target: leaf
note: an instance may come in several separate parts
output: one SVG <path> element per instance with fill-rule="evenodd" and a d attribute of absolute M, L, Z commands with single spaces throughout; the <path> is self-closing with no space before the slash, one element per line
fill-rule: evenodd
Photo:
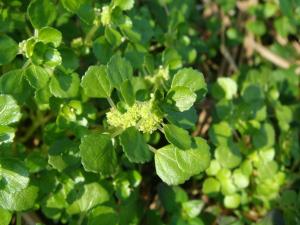
<path fill-rule="evenodd" d="M 12 96 L 8 95 L 0 95 L 0 125 L 8 125 L 12 123 L 18 122 L 20 120 L 22 115 L 21 116 L 20 108 L 17 103 Z"/>
<path fill-rule="evenodd" d="M 78 74 L 75 73 L 67 74 L 61 71 L 55 70 L 54 75 L 51 79 L 50 82 L 50 90 L 52 94 L 56 97 L 61 98 L 69 98 L 76 97 L 78 93 L 79 89 L 80 81 Z"/>
<path fill-rule="evenodd" d="M 10 63 L 16 56 L 18 52 L 18 46 L 16 42 L 13 39 L 6 35 L 0 35 L 0 65 L 2 65 Z"/>
<path fill-rule="evenodd" d="M 108 77 L 112 86 L 118 89 L 120 89 L 120 85 L 126 80 L 130 80 L 132 78 L 133 74 L 133 72 L 131 64 L 125 59 L 118 55 L 114 55 L 110 60 L 107 66 L 109 67 L 107 69 L 109 77 L 108 75 Z"/>
<path fill-rule="evenodd" d="M 44 64 L 45 65 L 48 67 L 55 67 L 61 64 L 62 59 L 61 58 L 59 51 L 56 49 L 50 44 L 45 44 L 44 42 L 40 41 L 34 45 L 33 50 L 31 57 L 33 64 L 40 65 Z"/>
<path fill-rule="evenodd" d="M 240 152 L 236 145 L 232 144 L 229 146 L 220 146 L 216 148 L 215 152 L 215 156 L 218 161 L 224 168 L 228 168 L 230 169 L 235 167 L 239 165 L 242 159 L 241 153 Z"/>
<path fill-rule="evenodd" d="M 93 52 L 96 57 L 101 63 L 105 63 L 106 64 L 109 60 L 113 54 L 113 48 L 107 41 L 104 36 L 102 36 L 98 38 L 93 42 Z"/>
<path fill-rule="evenodd" d="M 188 131 L 185 130 L 172 124 L 168 124 L 163 127 L 165 136 L 166 138 L 169 142 L 170 143 L 181 149 L 187 149 L 191 147 L 191 138 L 188 132 Z"/>
<path fill-rule="evenodd" d="M 4 126 L 0 125 L 0 144 L 3 143 L 12 142 L 14 137 L 15 137 L 15 129 L 11 127 L 7 126 Z"/>
<path fill-rule="evenodd" d="M 51 43 L 55 46 L 53 47 L 58 47 L 61 43 L 62 39 L 62 35 L 60 31 L 54 28 L 50 27 L 45 27 L 40 30 L 39 29 L 38 35 L 38 39 L 43 42 L 47 44 L 47 43 Z"/>
<path fill-rule="evenodd" d="M 122 96 L 127 104 L 130 106 L 132 106 L 134 104 L 135 100 L 135 96 L 134 89 L 130 81 L 128 80 L 127 80 L 123 82 L 120 87 L 120 91 L 122 95 Z"/>
<path fill-rule="evenodd" d="M 84 92 L 88 97 L 101 98 L 106 98 L 110 97 L 112 90 L 112 88 L 110 83 L 108 79 L 107 70 L 105 66 L 90 66 L 82 78 L 81 85 L 83 88 Z"/>
<path fill-rule="evenodd" d="M 170 105 L 163 104 L 162 107 L 166 115 L 166 117 L 169 122 L 185 129 L 192 129 L 197 121 L 197 115 L 196 111 L 194 107 L 190 108 L 190 109 L 183 112 L 180 112 L 176 110 Z"/>
<path fill-rule="evenodd" d="M 176 108 L 181 112 L 185 111 L 191 108 L 196 100 L 196 95 L 190 88 L 182 86 L 177 86 L 175 87 L 170 89 L 167 95 L 167 99 L 173 104 L 175 103 Z"/>
<path fill-rule="evenodd" d="M 77 12 L 80 8 L 81 6 L 87 2 L 87 0 L 61 0 L 62 4 L 68 11 L 73 12 Z"/>
<path fill-rule="evenodd" d="M 208 177 L 210 178 L 206 178 L 204 181 L 202 189 L 204 194 L 215 194 L 219 192 L 220 190 L 220 184 L 218 180 L 212 177 Z"/>
<path fill-rule="evenodd" d="M 204 206 L 204 202 L 201 200 L 189 200 L 191 201 L 187 201 L 182 204 L 182 213 L 184 217 L 190 218 L 194 218 L 198 216 L 201 212 Z"/>
<path fill-rule="evenodd" d="M 174 75 L 171 86 L 172 88 L 180 86 L 186 87 L 191 89 L 190 90 L 197 93 L 198 98 L 200 98 L 204 96 L 204 95 L 207 91 L 207 86 L 205 82 L 203 74 L 200 72 L 191 68 L 185 68 L 180 70 Z"/>
<path fill-rule="evenodd" d="M 225 196 L 224 200 L 224 204 L 226 208 L 236 208 L 240 205 L 241 199 L 240 195 L 236 194 L 232 194 L 234 195 L 229 195 Z"/>
<path fill-rule="evenodd" d="M 129 161 L 136 163 L 142 163 L 150 161 L 152 157 L 152 155 L 146 142 L 142 134 L 134 127 L 128 127 L 120 136 L 120 141 L 123 148 L 123 150 Z"/>
<path fill-rule="evenodd" d="M 7 210 L 0 208 L 0 215 L 1 221 L 1 225 L 9 225 L 12 217 L 12 213 Z"/>
<path fill-rule="evenodd" d="M 113 0 L 113 5 L 114 7 L 118 6 L 119 7 L 123 10 L 129 10 L 133 8 L 134 4 L 134 0 Z"/>
<path fill-rule="evenodd" d="M 28 210 L 34 207 L 35 202 L 38 196 L 38 191 L 39 191 L 38 187 L 31 185 L 26 188 L 20 191 L 14 192 L 0 191 L 0 207 L 12 211 L 23 211 Z"/>
<path fill-rule="evenodd" d="M 209 166 L 210 156 L 209 147 L 203 138 L 195 138 L 195 145 L 191 149 L 185 150 L 181 150 L 176 147 L 172 145 L 168 145 L 160 149 L 155 152 L 155 166 L 157 174 L 163 181 L 170 185 L 175 185 L 182 184 L 192 176 L 198 174 L 204 170 Z"/>
<path fill-rule="evenodd" d="M 32 1 L 31 1 L 27 9 L 27 13 L 31 22 L 34 27 L 38 29 L 52 24 L 56 18 L 56 13 L 57 11 L 55 5 L 49 0 L 34 0 Z"/>
<path fill-rule="evenodd" d="M 0 189 L 0 192 L 5 191 L 14 192 L 19 191 L 26 188 L 28 186 L 29 180 L 29 174 L 23 162 L 13 158 L 0 158 L 0 176 L 5 189 Z"/>
<path fill-rule="evenodd" d="M 25 74 L 28 81 L 31 86 L 38 90 L 46 86 L 50 77 L 49 73 L 43 68 L 39 66 L 34 65 L 30 65 L 26 70 Z"/>
<path fill-rule="evenodd" d="M 110 207 L 106 206 L 97 206 L 91 210 L 88 216 L 88 225 L 100 225 L 98 224 L 105 225 L 118 225 L 118 215 L 114 209 Z"/>
<path fill-rule="evenodd" d="M 109 175 L 113 174 L 117 166 L 117 160 L 115 150 L 114 150 L 110 136 L 106 134 L 91 134 L 82 138 L 81 143 L 79 147 L 80 149 L 81 161 L 85 169 L 85 170 L 97 173 L 100 173 L 104 175 Z"/>
<path fill-rule="evenodd" d="M 77 191 L 69 193 L 69 197 L 71 194 L 74 199 L 76 199 L 66 210 L 68 214 L 72 215 L 77 214 L 84 212 L 86 212 L 93 208 L 95 206 L 108 201 L 110 198 L 109 194 L 105 188 L 103 187 L 98 183 L 94 182 L 94 183 L 85 184 L 83 187 L 83 193 L 77 192 Z"/>
<path fill-rule="evenodd" d="M 117 30 L 110 26 L 106 26 L 105 29 L 105 37 L 109 44 L 110 44 L 116 48 L 122 43 L 122 37 L 121 35 Z"/>
<path fill-rule="evenodd" d="M 224 98 L 228 100 L 230 100 L 237 94 L 237 90 L 238 90 L 237 84 L 233 79 L 226 77 L 221 77 L 217 79 L 217 84 L 222 90 L 224 94 Z"/>
<path fill-rule="evenodd" d="M 32 92 L 30 86 L 25 78 L 24 74 L 24 70 L 18 69 L 14 70 L 12 70 L 4 74 L 0 77 L 0 94 L 7 94 L 11 95 L 16 99 L 19 104 L 25 102 L 31 95 L 32 97 Z"/>

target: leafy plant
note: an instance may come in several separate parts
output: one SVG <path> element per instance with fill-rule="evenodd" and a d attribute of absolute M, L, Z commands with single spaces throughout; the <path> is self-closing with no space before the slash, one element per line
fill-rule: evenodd
<path fill-rule="evenodd" d="M 17 224 L 85 224 L 89 225 L 164 224 L 176 225 L 247 224 L 298 224 L 300 215 L 297 205 L 299 197 L 299 67 L 299 50 L 300 0 L 251 2 L 227 1 L 162 0 L 146 1 L 122 0 L 103 1 L 85 0 L 49 0 L 13 1 L 3 0 L 0 5 L 0 225 Z"/>

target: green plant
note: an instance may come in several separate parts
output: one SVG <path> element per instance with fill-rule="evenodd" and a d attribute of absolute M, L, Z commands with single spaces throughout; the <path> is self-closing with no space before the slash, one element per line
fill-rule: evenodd
<path fill-rule="evenodd" d="M 89 225 L 164 224 L 178 225 L 243 224 L 295 224 L 299 223 L 300 213 L 296 207 L 299 197 L 299 111 L 299 41 L 300 13 L 299 0 L 264 1 L 257 4 L 229 1 L 160 0 L 148 1 L 120 0 L 105 1 L 83 0 L 51 0 L 13 1 L 5 0 L 0 3 L 0 215 L 0 225 L 17 224 L 85 224 Z"/>

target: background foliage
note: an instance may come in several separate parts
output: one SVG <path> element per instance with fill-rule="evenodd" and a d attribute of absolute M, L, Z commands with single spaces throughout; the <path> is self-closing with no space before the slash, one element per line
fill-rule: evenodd
<path fill-rule="evenodd" d="M 299 94 L 300 54 L 300 0 L 202 0 L 114 0 L 110 1 L 78 0 L 1 0 L 0 5 L 0 217 L 0 225 L 19 224 L 125 225 L 129 224 L 214 225 L 255 225 L 300 224 L 299 166 L 300 162 L 299 136 L 300 110 Z"/>

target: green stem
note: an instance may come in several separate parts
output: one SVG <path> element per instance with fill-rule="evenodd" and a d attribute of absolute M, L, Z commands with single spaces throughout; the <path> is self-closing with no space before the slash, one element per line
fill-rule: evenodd
<path fill-rule="evenodd" d="M 78 221 L 77 225 L 81 225 L 83 222 L 85 217 L 85 213 L 81 213 Z"/>
<path fill-rule="evenodd" d="M 16 225 L 22 225 L 22 219 L 21 214 L 22 213 L 18 212 L 16 214 Z"/>
<path fill-rule="evenodd" d="M 156 148 L 155 150 L 155 148 L 148 144 L 149 150 L 155 154 L 157 150 Z"/>
<path fill-rule="evenodd" d="M 89 31 L 86 36 L 84 42 L 86 45 L 90 45 L 93 38 L 95 34 L 100 26 L 100 24 L 102 23 L 98 22 L 97 23 L 93 25 L 93 26 Z"/>
<path fill-rule="evenodd" d="M 112 108 L 116 108 L 116 107 L 113 101 L 110 97 L 107 97 L 108 102 Z"/>

